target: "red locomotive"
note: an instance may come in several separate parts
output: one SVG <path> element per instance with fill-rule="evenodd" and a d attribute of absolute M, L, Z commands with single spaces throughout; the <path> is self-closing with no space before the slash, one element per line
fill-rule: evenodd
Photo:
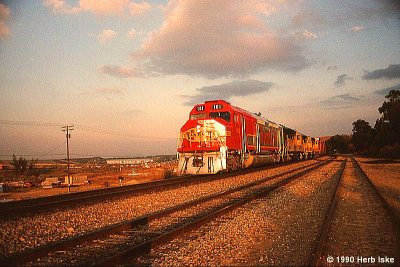
<path fill-rule="evenodd" d="M 324 152 L 324 145 L 319 138 L 312 138 L 301 134 L 296 131 L 234 106 L 223 100 L 207 101 L 203 104 L 195 105 L 189 115 L 189 120 L 181 127 L 178 147 L 179 173 L 199 174 L 216 173 L 220 171 L 233 170 L 250 166 L 283 161 L 293 159 L 300 159 L 313 157 Z"/>

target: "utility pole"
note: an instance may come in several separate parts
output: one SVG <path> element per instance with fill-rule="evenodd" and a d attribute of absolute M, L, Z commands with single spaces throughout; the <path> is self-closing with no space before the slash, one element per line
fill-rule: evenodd
<path fill-rule="evenodd" d="M 70 177 L 69 154 L 69 140 L 71 137 L 70 133 L 69 132 L 73 130 L 74 125 L 66 125 L 62 127 L 62 131 L 66 132 L 66 137 L 67 155 L 67 176 L 68 188 L 68 192 L 70 192 Z"/>

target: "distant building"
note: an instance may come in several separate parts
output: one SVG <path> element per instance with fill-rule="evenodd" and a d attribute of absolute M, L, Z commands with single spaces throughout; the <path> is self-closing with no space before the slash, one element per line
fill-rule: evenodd
<path fill-rule="evenodd" d="M 133 159 L 107 159 L 107 164 L 115 164 L 128 165 L 141 164 L 146 163 L 153 162 L 153 159 L 151 158 L 137 158 Z"/>
<path fill-rule="evenodd" d="M 11 169 L 14 167 L 10 164 L 6 163 L 0 163 L 0 170 L 6 170 Z"/>

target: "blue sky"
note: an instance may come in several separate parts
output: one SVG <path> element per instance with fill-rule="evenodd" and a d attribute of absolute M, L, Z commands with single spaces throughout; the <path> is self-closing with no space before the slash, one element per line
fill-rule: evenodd
<path fill-rule="evenodd" d="M 209 98 L 221 98 L 252 112 L 261 112 L 264 117 L 313 136 L 321 136 L 351 133 L 352 122 L 360 118 L 367 120 L 373 126 L 379 115 L 377 110 L 384 100 L 382 90 L 400 86 L 400 10 L 395 1 L 372 0 L 358 1 L 257 0 L 241 1 L 215 0 L 211 1 L 160 1 L 136 2 L 132 0 L 91 0 L 69 1 L 53 0 L 33 1 L 2 1 L 0 5 L 0 146 L 0 159 L 9 159 L 12 153 L 29 157 L 61 157 L 65 152 L 63 135 L 60 126 L 67 123 L 78 125 L 72 133 L 71 152 L 76 156 L 94 155 L 105 156 L 132 156 L 175 153 L 177 133 L 187 118 L 192 104 L 201 102 Z"/>

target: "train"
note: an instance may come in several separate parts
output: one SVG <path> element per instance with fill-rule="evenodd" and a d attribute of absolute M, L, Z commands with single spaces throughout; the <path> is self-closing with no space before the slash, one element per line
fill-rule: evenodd
<path fill-rule="evenodd" d="M 251 113 L 224 100 L 212 100 L 194 106 L 189 114 L 189 118 L 181 128 L 179 133 L 177 146 L 178 170 L 180 174 L 213 174 L 224 171 L 229 171 L 256 166 L 294 160 L 300 160 L 317 157 L 325 153 L 325 142 L 320 138 L 307 136 L 295 130 L 262 117 L 260 113 Z"/>

